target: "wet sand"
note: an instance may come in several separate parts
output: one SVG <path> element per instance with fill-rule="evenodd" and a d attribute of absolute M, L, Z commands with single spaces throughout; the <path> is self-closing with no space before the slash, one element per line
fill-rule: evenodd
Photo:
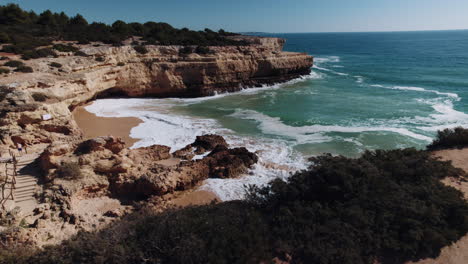
<path fill-rule="evenodd" d="M 209 204 L 213 201 L 218 202 L 220 202 L 220 200 L 215 193 L 209 191 L 201 190 L 195 190 L 193 191 L 184 193 L 184 194 L 179 197 L 173 199 L 171 202 L 175 205 L 179 207 L 186 207 L 192 205 L 205 205 Z"/>
<path fill-rule="evenodd" d="M 78 125 L 84 133 L 85 138 L 95 138 L 95 137 L 112 135 L 113 136 L 122 138 L 126 144 L 127 147 L 130 147 L 139 140 L 131 137 L 130 136 L 130 132 L 132 128 L 136 126 L 143 122 L 141 120 L 135 117 L 99 117 L 94 114 L 89 112 L 85 110 L 84 106 L 78 106 L 73 112 L 73 116 Z"/>

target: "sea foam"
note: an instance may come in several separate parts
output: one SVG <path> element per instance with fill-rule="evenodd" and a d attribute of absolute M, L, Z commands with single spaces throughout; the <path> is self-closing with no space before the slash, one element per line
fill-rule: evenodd
<path fill-rule="evenodd" d="M 442 92 L 435 90 L 427 89 L 419 87 L 405 86 L 388 86 L 377 84 L 372 84 L 374 85 L 369 85 L 372 87 L 390 89 L 394 90 L 413 91 L 420 92 L 433 93 L 439 95 L 447 96 L 453 98 L 457 100 L 460 100 L 460 98 L 457 93 Z"/>
<path fill-rule="evenodd" d="M 316 143 L 320 143 L 333 140 L 333 138 L 326 135 L 326 133 L 336 132 L 343 133 L 381 132 L 389 132 L 396 133 L 424 141 L 431 141 L 432 138 L 411 131 L 405 128 L 378 126 L 329 126 L 320 125 L 302 126 L 297 127 L 285 124 L 278 118 L 265 115 L 256 111 L 250 110 L 237 109 L 237 111 L 231 115 L 238 118 L 254 120 L 259 124 L 259 128 L 266 134 L 279 135 L 295 140 L 297 144 Z"/>
<path fill-rule="evenodd" d="M 223 200 L 231 200 L 244 198 L 246 185 L 263 185 L 278 177 L 286 178 L 293 172 L 306 168 L 307 162 L 302 155 L 296 152 L 285 142 L 278 140 L 244 136 L 240 137 L 234 134 L 231 130 L 223 128 L 214 120 L 181 115 L 173 113 L 170 108 L 180 103 L 171 99 L 102 99 L 94 102 L 90 105 L 86 106 L 86 110 L 94 113 L 99 116 L 112 117 L 126 117 L 131 116 L 140 118 L 143 122 L 131 130 L 131 137 L 141 139 L 131 147 L 134 148 L 148 146 L 155 144 L 168 145 L 173 152 L 194 141 L 196 136 L 206 134 L 215 133 L 223 136 L 231 147 L 245 147 L 259 156 L 259 161 L 248 174 L 237 179 L 209 179 L 199 188 L 215 192 Z"/>

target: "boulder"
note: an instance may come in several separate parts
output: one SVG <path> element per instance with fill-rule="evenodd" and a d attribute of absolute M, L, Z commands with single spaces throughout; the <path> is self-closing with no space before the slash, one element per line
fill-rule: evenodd
<path fill-rule="evenodd" d="M 131 150 L 131 156 L 132 156 L 134 160 L 138 160 L 140 164 L 141 163 L 145 163 L 153 161 L 157 161 L 171 158 L 170 149 L 170 147 L 159 145 L 151 145 L 153 146 L 139 148 L 137 149 Z"/>
<path fill-rule="evenodd" d="M 249 152 L 245 147 L 240 148 L 228 149 L 223 146 L 218 146 L 204 159 L 202 161 L 208 162 L 210 166 L 210 178 L 234 178 L 246 173 L 249 168 L 253 165 L 258 162 L 258 157 L 255 153 Z"/>
<path fill-rule="evenodd" d="M 42 122 L 42 118 L 39 112 L 25 112 L 23 113 L 22 113 L 17 121 L 18 125 L 23 126 L 27 125 L 28 124 L 36 124 Z"/>
<path fill-rule="evenodd" d="M 218 135 L 208 134 L 210 135 L 197 136 L 195 141 L 191 146 L 195 148 L 196 148 L 195 153 L 198 154 L 203 154 L 204 152 L 213 150 L 219 145 L 226 147 L 230 147 L 229 146 L 223 137 Z"/>
<path fill-rule="evenodd" d="M 187 146 L 181 149 L 176 151 L 172 154 L 173 156 L 173 157 L 182 159 L 187 160 L 192 160 L 195 155 L 194 152 L 193 147 L 190 145 Z"/>
<path fill-rule="evenodd" d="M 92 152 L 101 151 L 105 149 L 107 149 L 111 151 L 115 154 L 117 154 L 122 150 L 125 148 L 125 144 L 120 138 L 116 138 L 111 136 L 106 136 L 108 137 L 99 137 L 88 140 L 85 141 L 79 144 L 75 151 L 75 153 L 87 154 Z"/>

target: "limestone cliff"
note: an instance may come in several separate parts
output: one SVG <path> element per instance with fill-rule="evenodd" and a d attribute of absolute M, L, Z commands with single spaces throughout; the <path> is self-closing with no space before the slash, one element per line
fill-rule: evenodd
<path fill-rule="evenodd" d="M 60 53 L 58 58 L 44 58 L 27 61 L 26 64 L 34 69 L 34 73 L 14 73 L 1 77 L 0 82 L 5 97 L 0 107 L 1 120 L 0 125 L 2 144 L 11 146 L 17 142 L 29 143 L 53 141 L 57 138 L 79 136 L 79 130 L 71 117 L 70 110 L 75 106 L 99 97 L 114 95 L 134 97 L 152 96 L 157 97 L 195 97 L 211 95 L 217 93 L 238 91 L 244 87 L 251 87 L 286 81 L 309 73 L 314 58 L 303 53 L 283 52 L 284 39 L 239 36 L 251 44 L 246 46 L 209 47 L 210 53 L 201 55 L 196 53 L 181 55 L 179 51 L 182 47 L 178 46 L 145 46 L 148 52 L 144 54 L 139 53 L 130 45 L 119 47 L 112 47 L 108 45 L 80 45 L 81 51 L 89 56 L 75 56 L 70 53 Z M 40 117 L 44 114 L 50 114 L 53 120 L 43 121 Z M 51 62 L 61 63 L 61 68 L 52 67 Z"/>

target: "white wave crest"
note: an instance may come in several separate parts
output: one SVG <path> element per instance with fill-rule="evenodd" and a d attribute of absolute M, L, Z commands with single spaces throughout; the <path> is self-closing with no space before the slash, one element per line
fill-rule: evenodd
<path fill-rule="evenodd" d="M 363 83 L 364 81 L 364 77 L 362 76 L 353 76 L 356 78 L 356 82 L 359 83 Z"/>
<path fill-rule="evenodd" d="M 452 128 L 460 126 L 468 126 L 468 114 L 455 110 L 452 100 L 429 99 L 431 100 L 418 99 L 419 102 L 430 105 L 437 113 L 432 114 L 427 117 L 416 117 L 416 120 L 422 123 L 424 126 L 421 127 L 421 130 L 429 131 L 433 131 L 442 130 L 446 128 Z"/>
<path fill-rule="evenodd" d="M 335 71 L 330 69 L 325 68 L 317 66 L 318 65 L 314 65 L 313 68 L 324 71 L 332 73 L 337 75 L 344 76 L 349 76 L 349 74 Z"/>
<path fill-rule="evenodd" d="M 460 100 L 460 98 L 457 93 L 442 92 L 434 90 L 427 89 L 419 87 L 405 86 L 387 86 L 376 84 L 372 85 L 369 86 L 373 87 L 382 88 L 396 90 L 415 91 L 422 92 L 433 93 L 439 95 L 441 95 L 453 98 L 457 100 Z"/>
<path fill-rule="evenodd" d="M 287 125 L 281 122 L 280 118 L 268 116 L 252 110 L 247 110 L 237 109 L 235 113 L 232 114 L 234 117 L 256 121 L 263 133 L 268 134 L 278 135 L 296 140 L 298 144 L 327 142 L 334 139 L 323 134 L 333 132 L 350 133 L 373 132 L 381 132 L 379 131 L 396 133 L 424 141 L 431 141 L 431 138 L 411 131 L 405 128 L 378 126 L 374 127 L 360 126 L 352 127 L 315 125 L 296 127 Z"/>
<path fill-rule="evenodd" d="M 323 57 L 314 57 L 314 62 L 315 64 L 328 63 L 336 63 L 341 61 L 339 56 L 327 56 Z"/>

